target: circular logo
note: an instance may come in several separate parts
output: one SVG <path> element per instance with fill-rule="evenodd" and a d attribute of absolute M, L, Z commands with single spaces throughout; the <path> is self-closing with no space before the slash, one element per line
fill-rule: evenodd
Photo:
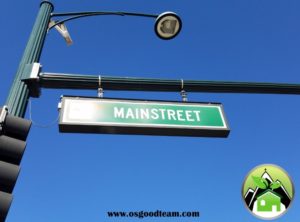
<path fill-rule="evenodd" d="M 287 172 L 280 167 L 275 165 L 269 164 L 264 164 L 252 169 L 248 175 L 245 179 L 242 189 L 242 195 L 246 206 L 251 212 L 255 216 L 261 219 L 271 220 L 279 217 L 283 215 L 289 208 L 294 197 L 294 187 L 292 182 Z"/>

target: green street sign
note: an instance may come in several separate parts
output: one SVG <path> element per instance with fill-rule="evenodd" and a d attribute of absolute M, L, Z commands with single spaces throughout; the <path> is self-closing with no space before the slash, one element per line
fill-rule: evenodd
<path fill-rule="evenodd" d="M 223 111 L 222 105 L 218 103 L 197 103 L 185 102 L 153 101 L 132 100 L 116 99 L 92 98 L 84 97 L 62 97 L 59 128 L 60 132 L 95 133 L 124 134 L 158 135 L 177 136 L 197 136 L 220 137 L 227 137 L 230 131 Z"/>

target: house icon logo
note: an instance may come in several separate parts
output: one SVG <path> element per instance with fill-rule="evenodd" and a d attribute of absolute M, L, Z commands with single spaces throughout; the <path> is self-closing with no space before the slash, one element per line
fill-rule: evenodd
<path fill-rule="evenodd" d="M 288 174 L 280 167 L 275 165 L 269 164 L 265 164 L 257 167 L 250 171 L 248 175 L 245 179 L 242 190 L 242 195 L 246 206 L 251 213 L 257 217 L 261 219 L 267 219 L 265 220 L 275 219 L 283 215 L 287 211 L 290 206 L 294 196 L 294 187 L 292 182 Z"/>

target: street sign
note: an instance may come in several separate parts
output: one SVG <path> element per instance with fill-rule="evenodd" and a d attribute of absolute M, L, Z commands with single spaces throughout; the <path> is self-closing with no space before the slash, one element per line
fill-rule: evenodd
<path fill-rule="evenodd" d="M 218 103 L 201 103 L 181 102 L 159 101 L 148 101 L 136 100 L 114 99 L 95 98 L 83 97 L 67 97 L 62 98 L 61 104 L 59 128 L 60 132 L 87 133 L 127 134 L 154 135 L 181 136 L 194 136 L 217 137 L 227 137 L 230 131 L 223 111 L 222 105 Z"/>

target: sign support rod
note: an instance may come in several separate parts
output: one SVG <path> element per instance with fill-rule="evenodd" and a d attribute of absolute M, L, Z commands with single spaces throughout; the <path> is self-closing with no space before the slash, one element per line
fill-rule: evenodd
<path fill-rule="evenodd" d="M 220 93 L 244 93 L 277 94 L 291 94 L 300 95 L 300 84 L 277 83 L 257 82 L 247 82 L 225 81 L 213 81 L 191 80 L 184 80 L 184 89 L 188 92 L 197 92 Z M 177 92 L 181 90 L 182 84 L 182 79 L 165 79 L 143 78 L 101 76 L 101 85 L 104 89 L 109 90 L 132 91 L 150 91 L 173 92 Z M 97 90 L 99 87 L 99 75 L 89 75 L 67 74 L 53 73 L 41 72 L 38 79 L 38 86 L 43 88 L 66 89 L 78 89 Z M 28 79 L 24 81 L 31 81 Z"/>

